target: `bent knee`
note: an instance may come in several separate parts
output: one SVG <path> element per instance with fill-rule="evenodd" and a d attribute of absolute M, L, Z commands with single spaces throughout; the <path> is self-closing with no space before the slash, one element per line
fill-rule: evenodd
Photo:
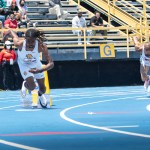
<path fill-rule="evenodd" d="M 34 90 L 36 86 L 33 86 L 29 87 L 29 89 L 30 91 Z"/>
<path fill-rule="evenodd" d="M 43 93 L 47 92 L 46 91 L 46 87 L 44 86 L 42 87 L 40 87 L 40 91 Z"/>
<path fill-rule="evenodd" d="M 35 89 L 36 87 L 36 85 L 34 84 L 30 84 L 29 86 L 28 84 L 28 89 L 31 91 Z"/>
<path fill-rule="evenodd" d="M 141 76 L 141 80 L 144 82 L 148 80 L 148 77 L 146 76 Z"/>

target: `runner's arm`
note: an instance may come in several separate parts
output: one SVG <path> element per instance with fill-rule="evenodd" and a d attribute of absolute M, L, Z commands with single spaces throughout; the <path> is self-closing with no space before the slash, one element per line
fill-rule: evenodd
<path fill-rule="evenodd" d="M 14 45 L 18 48 L 21 48 L 23 43 L 23 40 L 20 40 L 16 33 L 17 32 L 15 32 L 12 30 L 8 30 L 3 38 L 4 43 L 8 38 L 10 36 L 13 40 Z"/>
<path fill-rule="evenodd" d="M 51 57 L 48 53 L 47 46 L 44 44 L 39 44 L 39 50 L 38 51 L 43 53 L 44 57 L 47 62 L 47 63 L 43 68 L 39 69 L 38 68 L 30 69 L 29 72 L 34 73 L 34 74 L 39 73 L 52 69 L 54 67 L 54 63 Z"/>
<path fill-rule="evenodd" d="M 133 37 L 133 40 L 135 48 L 136 51 L 141 52 L 143 48 L 143 43 L 142 45 L 139 41 L 139 38 L 137 37 Z"/>

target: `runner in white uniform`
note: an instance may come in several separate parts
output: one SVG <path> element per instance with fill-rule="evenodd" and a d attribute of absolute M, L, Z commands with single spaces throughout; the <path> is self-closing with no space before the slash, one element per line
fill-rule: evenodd
<path fill-rule="evenodd" d="M 44 78 L 44 74 L 43 72 L 41 73 L 34 74 L 28 71 L 31 69 L 36 68 L 40 69 L 42 68 L 42 64 L 40 60 L 40 55 L 38 51 L 37 52 L 38 48 L 38 41 L 36 40 L 35 46 L 33 50 L 34 51 L 26 51 L 26 40 L 24 40 L 23 45 L 21 50 L 18 50 L 18 63 L 20 70 L 22 76 L 24 80 L 29 77 L 32 76 L 37 79 L 39 79 Z"/>
<path fill-rule="evenodd" d="M 148 57 L 145 55 L 144 46 L 145 45 L 143 45 L 141 57 L 140 59 L 141 65 L 146 66 L 148 66 L 149 68 L 150 64 L 150 57 Z"/>
<path fill-rule="evenodd" d="M 3 41 L 6 41 L 8 37 L 9 36 L 13 38 L 13 42 L 14 44 L 18 49 L 18 62 L 20 70 L 22 76 L 25 81 L 23 82 L 21 91 L 22 95 L 22 97 L 26 98 L 26 91 L 27 89 L 31 91 L 35 89 L 36 85 L 34 81 L 34 78 L 36 78 L 39 88 L 38 94 L 39 96 L 39 100 L 42 107 L 46 107 L 47 105 L 47 101 L 44 95 L 46 88 L 44 82 L 44 74 L 43 72 L 53 68 L 54 64 L 51 57 L 48 53 L 47 46 L 43 44 L 44 36 L 44 35 L 41 31 L 34 29 L 29 29 L 26 31 L 25 38 L 26 39 L 19 39 L 16 33 L 12 30 L 8 30 L 3 39 Z M 44 67 L 42 67 L 42 63 L 40 62 L 40 58 L 39 53 L 42 52 L 44 56 L 47 63 Z"/>
<path fill-rule="evenodd" d="M 150 75 L 149 77 L 148 73 L 150 65 L 150 43 L 145 43 L 143 44 L 139 43 L 139 41 L 138 37 L 133 37 L 133 41 L 135 46 L 135 50 L 141 53 L 140 63 L 141 62 L 140 68 L 141 78 L 144 83 L 145 81 L 144 86 L 145 90 L 147 90 L 149 83 L 150 79 Z"/>

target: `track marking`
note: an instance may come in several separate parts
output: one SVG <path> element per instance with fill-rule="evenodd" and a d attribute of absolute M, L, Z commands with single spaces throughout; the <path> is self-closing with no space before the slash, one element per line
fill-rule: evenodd
<path fill-rule="evenodd" d="M 14 111 L 23 112 L 32 112 L 41 111 L 43 109 L 30 109 L 26 108 L 28 109 L 17 109 Z"/>
<path fill-rule="evenodd" d="M 130 125 L 126 126 L 104 126 L 107 128 L 136 128 L 140 126 L 138 125 Z"/>
<path fill-rule="evenodd" d="M 74 132 L 76 131 L 72 132 L 67 132 L 63 131 L 65 132 L 61 132 L 57 131 L 59 132 L 36 132 L 24 133 L 10 134 L 0 134 L 0 136 L 9 137 L 11 137 L 16 136 L 14 137 L 23 136 L 34 136 L 49 135 L 73 135 L 88 134 L 98 134 L 103 132 L 101 131 L 102 132 L 98 131 L 89 131 L 79 132 L 81 131 Z"/>
<path fill-rule="evenodd" d="M 150 111 L 150 104 L 146 106 L 146 108 L 149 112 Z"/>
<path fill-rule="evenodd" d="M 75 96 L 86 96 L 89 95 L 87 96 L 98 94 L 96 95 L 107 94 L 115 94 L 113 93 L 119 94 L 123 94 L 136 93 L 140 93 L 141 95 L 141 93 L 145 94 L 146 93 L 142 91 L 144 90 L 141 90 L 137 91 L 139 90 L 133 91 L 128 92 L 130 91 L 123 91 L 119 90 L 117 91 L 101 91 L 87 92 L 81 92 L 75 93 L 63 94 L 57 95 L 53 94 L 50 96 L 57 97 L 61 97 L 66 96 L 67 97 L 72 96 L 70 97 Z"/>
<path fill-rule="evenodd" d="M 97 98 L 104 97 L 108 96 L 106 97 L 115 96 L 121 96 L 129 94 L 127 95 L 131 94 L 129 95 L 134 94 L 136 93 L 132 93 L 120 94 L 120 95 L 113 93 L 108 93 L 110 94 L 107 93 L 105 94 L 101 95 L 103 94 L 99 95 L 91 96 L 86 96 L 85 94 L 85 97 L 81 97 L 71 98 L 56 100 L 52 100 L 56 102 L 61 101 L 66 101 L 73 100 L 77 100 L 82 98 L 83 99 L 88 98 L 86 99 L 91 98 Z M 143 94 L 142 96 L 136 96 L 139 97 L 143 97 Z M 141 95 L 141 93 L 139 94 Z"/>
<path fill-rule="evenodd" d="M 144 98 L 138 98 L 135 100 L 150 100 L 150 98 L 146 97 L 142 97 Z"/>
<path fill-rule="evenodd" d="M 108 100 L 100 101 L 89 103 L 78 105 L 71 107 L 65 109 L 60 112 L 60 114 L 61 118 L 62 118 L 67 121 L 72 123 L 75 124 L 82 126 L 93 128 L 106 131 L 112 132 L 116 133 L 129 135 L 134 136 L 148 138 L 150 138 L 150 135 L 137 133 L 125 131 L 113 129 L 106 127 L 101 126 L 97 126 L 89 124 L 84 123 L 74 120 L 70 118 L 65 115 L 66 112 L 75 108 L 78 108 L 84 106 L 95 104 L 99 103 L 112 102 L 121 100 L 125 99 L 134 98 L 140 97 L 142 96 L 137 96 L 135 97 L 131 97 L 119 98 Z"/>
<path fill-rule="evenodd" d="M 94 96 L 90 96 L 84 95 L 84 97 L 80 97 L 79 98 L 80 94 L 78 97 L 74 98 L 65 98 L 64 100 L 64 98 L 57 100 L 53 100 L 53 102 L 65 101 L 74 100 L 79 100 L 77 99 L 81 100 L 79 99 L 83 98 L 81 99 L 88 98 L 86 99 L 91 98 L 97 98 L 104 97 L 108 96 L 106 97 L 113 96 L 117 96 L 128 95 L 126 94 L 130 95 L 128 94 L 132 95 L 130 94 L 135 94 L 133 90 L 132 92 L 126 93 L 127 94 L 123 93 L 118 92 L 120 93 L 113 93 L 115 92 L 112 93 L 108 92 L 110 93 L 106 93 L 102 94 L 102 93 L 99 95 L 100 94 L 96 95 L 94 93 Z M 18 101 L 20 100 L 7 100 L 3 101 L 5 100 L 0 100 L 0 103 L 12 102 L 11 101 L 13 102 Z M 7 109 L 7 107 L 4 107 L 0 108 L 0 110 L 5 109 Z M 143 97 L 142 95 L 141 97 Z"/>
<path fill-rule="evenodd" d="M 3 144 L 11 146 L 18 148 L 24 149 L 27 150 L 43 150 L 38 148 L 37 148 L 24 145 L 11 142 L 9 142 L 4 140 L 0 140 L 0 143 Z"/>
<path fill-rule="evenodd" d="M 14 105 L 12 106 L 4 107 L 0 108 L 0 110 L 11 108 L 17 107 L 21 105 Z"/>

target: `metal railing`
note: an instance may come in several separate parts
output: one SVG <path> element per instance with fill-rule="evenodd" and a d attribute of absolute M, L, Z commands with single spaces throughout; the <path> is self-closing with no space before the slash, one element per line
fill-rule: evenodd
<path fill-rule="evenodd" d="M 125 47 L 126 49 L 127 54 L 127 58 L 131 57 L 130 56 L 130 46 L 134 46 L 133 42 L 131 41 L 131 37 L 136 36 L 140 37 L 141 39 L 141 43 L 146 41 L 148 42 L 149 41 L 150 33 L 150 27 L 148 26 L 146 27 L 140 26 L 134 27 L 123 26 L 119 27 L 108 27 L 88 28 L 83 28 L 59 27 L 52 28 L 46 27 L 42 28 L 38 28 L 36 29 L 41 30 L 46 33 L 47 32 L 49 32 L 49 37 L 47 37 L 47 41 L 46 41 L 48 48 L 58 48 L 65 47 L 69 48 L 74 47 L 78 47 L 83 48 L 84 58 L 85 59 L 87 59 L 87 48 L 90 47 L 99 47 L 100 45 L 101 44 L 106 44 L 113 43 L 116 49 L 118 48 L 116 47 Z M 87 32 L 91 30 L 91 31 L 98 30 L 107 30 L 107 32 L 123 30 L 126 34 L 121 34 L 111 35 L 104 36 L 97 34 L 94 36 L 87 36 Z M 62 33 L 69 31 L 69 33 L 73 33 L 71 32 L 76 31 L 78 30 L 84 33 L 80 36 L 78 36 L 73 34 L 67 35 L 66 36 Z M 78 45 L 78 40 L 79 38 L 82 39 L 82 45 Z M 22 31 L 24 32 L 28 29 L 17 29 L 14 31 Z M 90 39 L 91 44 L 89 46 L 87 42 L 87 38 L 91 38 Z M 7 30 L 5 29 L 0 29 L 0 33 L 2 33 Z M 131 34 L 130 33 L 131 30 L 138 31 Z M 95 41 L 93 41 L 93 39 L 98 39 Z M 55 41 L 55 43 L 52 42 Z M 57 34 L 60 33 L 62 34 Z M 59 42 L 62 41 L 61 43 Z"/>
<path fill-rule="evenodd" d="M 144 25 L 144 26 L 148 24 L 147 19 L 148 18 L 150 18 L 150 15 L 146 13 L 146 9 L 150 7 L 150 5 L 149 7 L 146 3 L 146 0 L 143 0 L 141 3 L 140 0 L 136 0 L 143 6 L 143 10 L 141 10 L 137 8 L 133 5 L 128 2 L 129 1 L 123 0 L 119 0 L 121 1 L 115 0 L 101 0 L 107 4 L 107 5 L 105 9 L 108 12 L 104 12 L 108 15 L 108 23 L 110 24 L 112 19 L 113 21 L 114 19 L 118 21 L 119 23 L 120 21 L 121 20 L 117 19 L 118 18 L 113 16 L 116 15 L 116 10 L 117 8 L 121 10 L 116 4 L 116 2 L 117 2 L 122 5 L 126 8 L 127 8 L 132 11 L 132 12 L 138 16 L 140 17 L 138 18 L 137 18 L 133 16 L 128 13 L 127 14 L 133 19 L 134 17 L 135 21 L 137 20 L 139 24 Z M 79 6 L 82 1 L 90 4 L 92 2 L 89 2 L 86 0 L 78 0 L 78 4 Z M 93 6 L 96 8 L 97 8 L 97 5 Z M 94 2 L 92 0 L 93 4 Z M 125 11 L 124 11 L 125 13 L 127 12 Z M 100 8 L 99 5 L 98 7 Z M 123 21 L 125 21 L 124 19 Z M 128 7 L 129 6 L 131 7 Z"/>
<path fill-rule="evenodd" d="M 147 24 L 147 18 L 150 18 L 150 15 L 146 13 L 146 8 L 150 7 L 146 4 L 146 0 L 142 0 L 144 1 L 142 2 L 138 0 L 137 1 L 142 5 L 143 9 L 144 10 L 140 10 L 140 9 L 136 7 L 132 4 L 125 0 L 119 0 L 121 1 L 115 0 L 113 0 L 111 3 L 114 5 L 116 5 L 116 2 L 120 4 L 132 12 L 138 16 L 139 16 L 140 25 L 141 24 L 145 25 L 146 24 L 147 26 L 148 22 Z M 111 0 L 108 0 L 108 4 L 109 2 Z M 143 19 L 143 23 L 142 21 Z"/>

